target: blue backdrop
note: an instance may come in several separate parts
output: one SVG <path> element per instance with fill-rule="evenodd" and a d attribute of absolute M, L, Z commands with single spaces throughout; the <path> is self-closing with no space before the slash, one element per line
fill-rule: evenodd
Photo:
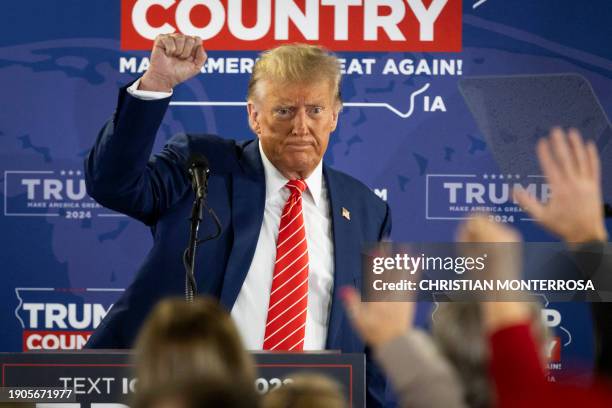
<path fill-rule="evenodd" d="M 28 1 L 3 3 L 5 19 L 0 27 L 0 177 L 3 211 L 0 215 L 0 265 L 1 271 L 0 350 L 79 348 L 124 287 L 128 285 L 151 244 L 150 231 L 140 223 L 98 206 L 85 193 L 81 164 L 100 128 L 113 112 L 118 87 L 140 76 L 149 52 L 120 50 L 120 1 Z M 583 2 L 551 0 L 530 1 L 464 0 L 462 6 L 462 51 L 450 53 L 422 52 L 340 52 L 348 72 L 341 88 L 346 106 L 325 158 L 329 164 L 360 179 L 390 203 L 393 213 L 393 239 L 399 241 L 449 241 L 464 211 L 451 208 L 449 192 L 441 187 L 440 180 L 468 174 L 498 185 L 508 182 L 508 175 L 500 175 L 486 139 L 479 130 L 458 89 L 458 81 L 464 76 L 557 73 L 578 73 L 588 79 L 607 114 L 612 113 L 612 26 L 609 20 L 611 9 L 609 0 Z M 175 104 L 171 106 L 158 135 L 156 150 L 177 131 L 214 133 L 238 139 L 251 138 L 243 106 L 215 106 L 216 102 L 243 102 L 249 75 L 240 71 L 240 63 L 249 64 L 257 51 L 209 51 L 210 60 L 226 63 L 223 74 L 215 68 L 176 88 L 173 102 L 212 102 L 212 106 Z M 588 369 L 593 352 L 588 306 L 583 304 L 549 304 L 547 315 L 559 343 L 554 356 L 553 375 L 561 375 L 569 362 L 578 359 Z M 527 240 L 539 241 L 552 239 L 531 222 L 513 212 L 514 203 L 495 204 L 525 235 Z M 521 182 L 527 175 L 511 174 L 512 182 Z M 434 72 L 437 62 L 447 66 L 445 72 Z M 421 70 L 407 70 L 406 59 Z M 467 204 L 461 195 L 458 204 Z"/>

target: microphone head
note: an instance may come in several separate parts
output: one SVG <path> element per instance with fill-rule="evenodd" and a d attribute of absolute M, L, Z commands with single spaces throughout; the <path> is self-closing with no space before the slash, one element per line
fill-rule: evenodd
<path fill-rule="evenodd" d="M 187 170 L 191 169 L 198 168 L 205 170 L 209 170 L 209 164 L 208 160 L 204 154 L 195 152 L 191 154 L 187 162 Z"/>

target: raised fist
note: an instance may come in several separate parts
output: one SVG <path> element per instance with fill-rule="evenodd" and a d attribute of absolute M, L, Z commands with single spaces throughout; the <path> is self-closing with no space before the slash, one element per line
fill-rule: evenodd
<path fill-rule="evenodd" d="M 202 40 L 196 36 L 189 36 L 177 33 L 156 36 L 150 59 L 150 66 L 142 78 L 139 86 L 139 90 L 167 92 L 171 91 L 173 87 L 199 73 L 207 57 L 202 45 Z"/>

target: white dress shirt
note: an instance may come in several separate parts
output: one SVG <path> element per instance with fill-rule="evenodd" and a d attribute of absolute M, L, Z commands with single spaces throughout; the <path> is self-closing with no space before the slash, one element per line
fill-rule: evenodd
<path fill-rule="evenodd" d="M 138 89 L 141 79 L 141 78 L 137 79 L 132 85 L 127 88 L 127 92 L 131 95 L 137 98 L 144 100 L 154 100 L 161 99 L 172 96 L 173 93 L 172 90 L 170 92 L 156 91 L 152 91 L 140 90 Z"/>
<path fill-rule="evenodd" d="M 260 350 L 263 345 L 276 253 L 276 245 L 282 211 L 291 192 L 284 186 L 289 180 L 282 175 L 267 158 L 259 144 L 266 180 L 266 195 L 263 221 L 254 255 L 248 272 L 232 310 L 231 314 L 238 327 L 246 348 L 250 350 Z M 308 251 L 309 264 L 308 287 L 308 304 L 305 333 L 304 350 L 321 350 L 325 349 L 333 283 L 334 258 L 332 236 L 332 229 L 328 195 L 322 172 L 322 163 L 320 163 L 306 180 L 307 187 L 302 196 L 303 213 Z"/>
<path fill-rule="evenodd" d="M 247 350 L 261 350 L 263 345 L 272 280 L 276 254 L 276 246 L 281 214 L 290 193 L 284 186 L 288 181 L 268 159 L 259 144 L 259 148 L 265 173 L 266 193 L 264 215 L 255 252 L 247 274 L 231 313 Z M 322 163 L 320 163 L 306 180 L 307 188 L 304 192 L 302 201 L 309 262 L 308 291 L 308 304 L 305 333 L 304 350 L 321 350 L 325 349 L 333 286 L 334 266 L 334 249 L 332 239 L 332 228 L 328 194 L 322 171 Z M 140 79 L 126 90 L 133 96 L 145 100 L 153 100 L 172 96 L 172 92 L 155 92 L 138 90 Z"/>

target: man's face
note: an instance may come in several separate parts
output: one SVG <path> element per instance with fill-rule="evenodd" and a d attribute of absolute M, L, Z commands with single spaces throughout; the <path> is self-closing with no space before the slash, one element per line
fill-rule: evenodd
<path fill-rule="evenodd" d="M 336 127 L 340 105 L 336 100 L 334 91 L 328 81 L 320 81 L 309 84 L 289 84 L 263 80 L 257 84 L 254 100 L 248 102 L 249 123 L 259 138 L 264 152 L 272 164 L 286 177 L 291 179 L 308 177 L 322 159 L 328 145 L 329 135 Z"/>

